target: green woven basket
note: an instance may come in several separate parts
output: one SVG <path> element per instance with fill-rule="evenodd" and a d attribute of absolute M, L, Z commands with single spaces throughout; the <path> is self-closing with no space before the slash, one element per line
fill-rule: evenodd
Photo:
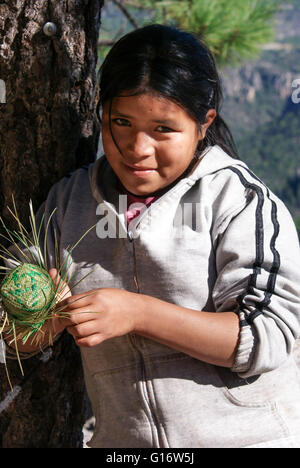
<path fill-rule="evenodd" d="M 51 277 L 44 269 L 37 265 L 26 263 L 22 263 L 7 275 L 1 284 L 0 293 L 4 310 L 15 320 L 25 326 L 29 326 L 35 324 L 36 327 L 40 327 L 42 321 L 44 324 L 45 317 L 54 302 L 55 294 Z"/>

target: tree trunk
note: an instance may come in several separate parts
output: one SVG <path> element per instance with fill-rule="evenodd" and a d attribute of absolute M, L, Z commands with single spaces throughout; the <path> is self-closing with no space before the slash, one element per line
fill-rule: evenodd
<path fill-rule="evenodd" d="M 0 0 L 0 79 L 6 90 L 6 103 L 0 98 L 0 213 L 8 225 L 14 225 L 6 207 L 11 204 L 13 193 L 22 222 L 28 227 L 28 203 L 31 198 L 35 209 L 44 201 L 51 186 L 69 172 L 95 159 L 99 134 L 99 129 L 95 113 L 97 44 L 103 0 Z M 40 356 L 23 361 L 24 377 L 21 376 L 18 365 L 14 360 L 8 363 L 14 390 L 10 391 L 6 377 L 4 366 L 0 363 L 0 448 L 82 448 L 82 427 L 89 409 L 84 386 L 80 354 L 69 334 L 64 334 L 51 350 Z M 52 28 L 43 28 L 46 22 L 53 22 Z"/>

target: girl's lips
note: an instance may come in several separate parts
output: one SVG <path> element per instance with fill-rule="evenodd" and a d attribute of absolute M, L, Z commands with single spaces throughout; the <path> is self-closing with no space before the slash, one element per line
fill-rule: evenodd
<path fill-rule="evenodd" d="M 133 168 L 129 166 L 125 165 L 126 168 L 130 173 L 140 177 L 148 175 L 156 171 L 154 170 L 156 169 L 143 169 Z"/>

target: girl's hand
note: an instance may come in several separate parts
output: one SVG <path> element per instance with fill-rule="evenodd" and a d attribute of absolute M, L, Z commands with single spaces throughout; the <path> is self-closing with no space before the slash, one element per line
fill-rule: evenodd
<path fill-rule="evenodd" d="M 61 326 L 66 327 L 68 332 L 73 336 L 77 345 L 80 346 L 91 347 L 97 345 L 106 340 L 114 337 L 121 336 L 134 331 L 138 315 L 142 305 L 142 295 L 115 288 L 103 288 L 90 291 L 86 293 L 71 296 L 63 300 L 59 305 L 64 307 L 63 314 L 69 314 L 68 318 L 63 318 L 59 319 Z"/>

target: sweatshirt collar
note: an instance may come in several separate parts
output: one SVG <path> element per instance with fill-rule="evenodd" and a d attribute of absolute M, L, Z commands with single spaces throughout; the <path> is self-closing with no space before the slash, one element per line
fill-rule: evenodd
<path fill-rule="evenodd" d="M 201 154 L 198 160 L 182 177 L 173 184 L 167 188 L 168 189 L 161 194 L 165 195 L 169 192 L 173 192 L 173 189 L 184 184 L 191 186 L 197 181 L 209 174 L 229 166 L 240 165 L 246 165 L 241 161 L 233 158 L 229 155 L 218 145 L 214 145 L 205 149 Z M 110 165 L 104 154 L 96 162 L 91 164 L 89 168 L 89 174 L 91 187 L 93 195 L 98 203 L 106 202 L 108 204 L 114 206 L 118 206 L 118 198 L 120 193 L 119 186 L 119 180 Z"/>

